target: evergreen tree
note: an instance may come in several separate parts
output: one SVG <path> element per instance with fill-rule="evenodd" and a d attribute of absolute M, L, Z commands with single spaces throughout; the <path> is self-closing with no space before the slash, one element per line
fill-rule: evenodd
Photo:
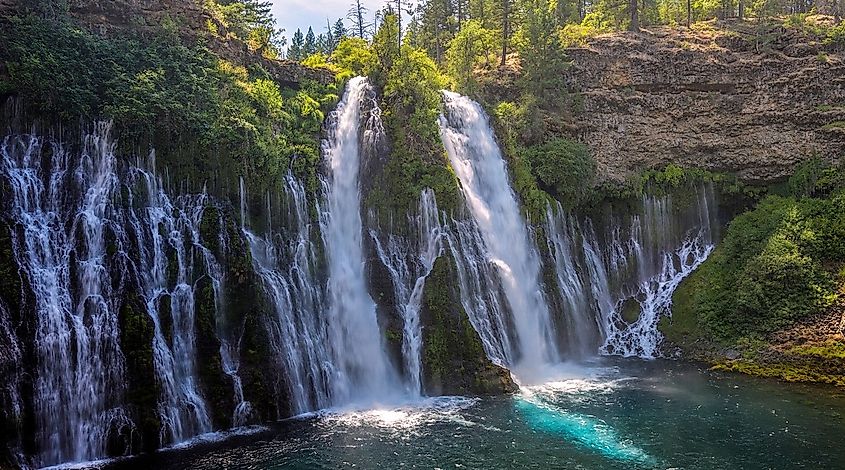
<path fill-rule="evenodd" d="M 316 50 L 315 52 L 321 53 L 327 55 L 330 53 L 329 48 L 330 48 L 329 39 L 323 32 L 317 35 L 315 43 L 316 44 L 315 48 Z"/>
<path fill-rule="evenodd" d="M 502 0 L 502 45 L 501 66 L 505 67 L 508 51 L 508 45 L 510 37 L 511 19 L 511 5 L 510 0 Z"/>
<path fill-rule="evenodd" d="M 305 36 L 304 44 L 303 49 L 303 58 L 307 57 L 317 52 L 317 44 L 315 35 L 313 31 L 313 28 L 309 26 L 308 30 Z"/>
<path fill-rule="evenodd" d="M 292 35 L 291 43 L 288 50 L 288 58 L 292 60 L 300 60 L 304 58 L 303 54 L 304 52 L 304 37 L 300 29 L 297 29 L 293 36 Z"/>
<path fill-rule="evenodd" d="M 334 42 L 333 49 L 335 49 L 342 39 L 346 37 L 347 33 L 343 20 L 340 17 L 334 24 L 332 30 L 332 34 Z"/>

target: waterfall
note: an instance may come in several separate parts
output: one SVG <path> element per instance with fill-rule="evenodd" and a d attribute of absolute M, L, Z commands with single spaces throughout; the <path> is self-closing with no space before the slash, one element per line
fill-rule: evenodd
<path fill-rule="evenodd" d="M 309 215 L 305 187 L 290 174 L 285 177 L 285 194 L 288 212 L 285 221 L 285 235 L 274 233 L 268 219 L 268 234 L 261 238 L 244 228 L 244 232 L 249 243 L 255 269 L 260 278 L 274 313 L 264 325 L 270 339 L 270 346 L 280 374 L 287 377 L 287 392 L 292 413 L 299 414 L 332 405 L 329 384 L 333 360 L 331 346 L 326 338 L 327 324 L 324 294 L 320 279 L 316 275 L 317 251 Z M 282 390 L 276 390 L 277 397 L 282 395 Z"/>
<path fill-rule="evenodd" d="M 546 213 L 546 235 L 550 258 L 552 262 L 559 292 L 563 302 L 562 306 L 566 337 L 569 348 L 569 357 L 586 357 L 596 354 L 595 346 L 600 335 L 588 286 L 603 285 L 600 279 L 593 284 L 594 279 L 602 277 L 597 273 L 590 272 L 588 278 L 583 275 L 584 270 L 578 256 L 580 229 L 576 220 L 564 213 L 562 206 L 558 203 L 555 211 L 550 205 Z M 588 256 L 594 255 L 592 248 L 584 240 L 584 249 Z M 605 297 L 600 292 L 598 297 Z"/>
<path fill-rule="evenodd" d="M 695 189 L 696 198 L 690 208 L 675 208 L 671 196 L 644 196 L 642 200 L 643 214 L 612 219 L 604 233 L 598 234 L 593 221 L 587 218 L 581 223 L 559 207 L 547 210 L 546 231 L 552 267 L 556 275 L 558 295 L 563 299 L 563 314 L 567 327 L 567 340 L 581 356 L 595 353 L 652 358 L 659 354 L 661 335 L 657 328 L 660 317 L 670 314 L 672 295 L 682 280 L 701 264 L 713 250 L 715 197 L 712 185 L 704 184 Z M 631 321 L 622 316 L 623 309 L 632 307 L 638 311 L 637 319 Z"/>
<path fill-rule="evenodd" d="M 449 92 L 444 92 L 445 112 L 440 119 L 441 136 L 451 163 L 460 181 L 465 199 L 484 241 L 486 259 L 495 266 L 507 299 L 516 338 L 509 341 L 513 351 L 506 352 L 511 360 L 509 364 L 524 376 L 537 372 L 546 364 L 557 362 L 559 357 L 549 309 L 540 283 L 541 265 L 538 253 L 520 210 L 516 197 L 510 186 L 506 166 L 485 113 L 479 105 L 468 98 Z"/>
<path fill-rule="evenodd" d="M 672 296 L 681 281 L 705 261 L 714 248 L 712 211 L 715 210 L 713 188 L 708 184 L 696 188 L 696 201 L 687 220 L 673 212 L 671 196 L 655 197 L 645 196 L 643 200 L 644 213 L 642 217 L 633 217 L 627 260 L 637 266 L 637 280 L 632 297 L 639 304 L 640 313 L 635 322 L 629 323 L 622 318 L 620 312 L 621 303 L 608 315 L 603 317 L 607 334 L 600 351 L 606 354 L 652 358 L 659 353 L 659 345 L 662 337 L 657 328 L 660 317 L 671 313 Z"/>
<path fill-rule="evenodd" d="M 320 216 L 320 224 L 328 261 L 328 310 L 329 340 L 335 358 L 331 392 L 341 402 L 371 402 L 393 394 L 397 391 L 397 378 L 385 350 L 377 319 L 375 303 L 368 293 L 364 270 L 359 177 L 361 146 L 359 135 L 363 133 L 364 140 L 373 138 L 381 125 L 376 106 L 367 120 L 364 131 L 360 133 L 363 101 L 371 91 L 366 78 L 357 77 L 350 80 L 342 100 L 330 120 L 329 135 L 323 146 L 328 175 L 323 181 L 324 202 Z"/>
<path fill-rule="evenodd" d="M 109 124 L 98 124 L 85 139 L 78 165 L 71 165 L 71 157 L 59 144 L 43 149 L 41 140 L 35 137 L 6 137 L 2 147 L 2 173 L 7 181 L 11 198 L 11 216 L 23 229 L 12 234 L 16 260 L 29 278 L 35 299 L 37 372 L 34 387 L 35 415 L 41 452 L 37 464 L 48 465 L 71 461 L 85 461 L 105 455 L 105 445 L 110 430 L 131 425 L 122 407 L 125 386 L 124 359 L 120 349 L 117 311 L 119 306 L 113 295 L 108 259 L 126 256 L 122 246 L 113 246 L 106 239 L 121 239 L 122 227 L 113 223 L 111 202 L 118 184 Z"/>
<path fill-rule="evenodd" d="M 177 443 L 199 434 L 210 432 L 212 428 L 208 407 L 198 389 L 196 365 L 195 300 L 194 294 L 195 246 L 204 250 L 199 243 L 199 227 L 205 202 L 205 198 L 181 199 L 182 207 L 175 207 L 162 189 L 155 173 L 131 167 L 128 188 L 129 224 L 133 227 L 138 251 L 137 271 L 147 311 L 154 324 L 153 355 L 156 374 L 161 388 L 159 415 L 162 423 L 161 440 L 165 443 Z M 168 251 L 173 253 L 172 260 L 168 255 Z"/>
<path fill-rule="evenodd" d="M 407 374 L 407 391 L 413 396 L 421 396 L 421 373 L 422 331 L 420 321 L 420 312 L 425 282 L 442 250 L 443 228 L 440 221 L 434 193 L 429 187 L 421 192 L 417 214 L 408 216 L 408 224 L 415 236 L 412 241 L 392 233 L 388 234 L 386 243 L 380 242 L 378 230 L 369 230 L 380 260 L 389 271 L 394 289 L 396 305 L 403 320 L 402 356 Z M 414 256 L 410 258 L 409 251 L 416 247 Z"/>
<path fill-rule="evenodd" d="M 486 354 L 495 364 L 504 367 L 513 363 L 511 339 L 509 333 L 512 329 L 508 318 L 507 301 L 502 294 L 503 290 L 495 266 L 489 262 L 482 236 L 473 220 L 453 220 L 446 227 L 446 237 L 452 257 L 456 264 L 462 307 L 467 313 L 470 321 L 480 338 Z"/>

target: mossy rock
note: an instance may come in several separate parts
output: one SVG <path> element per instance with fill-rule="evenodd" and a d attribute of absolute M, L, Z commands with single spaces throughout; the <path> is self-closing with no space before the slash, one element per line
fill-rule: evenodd
<path fill-rule="evenodd" d="M 119 313 L 121 349 L 125 358 L 126 372 L 128 383 L 126 398 L 131 405 L 139 433 L 128 436 L 118 435 L 112 437 L 110 447 L 115 455 L 124 455 L 126 447 L 137 450 L 151 451 L 160 447 L 159 436 L 161 425 L 157 411 L 157 406 L 161 391 L 156 376 L 152 346 L 155 333 L 154 324 L 145 309 L 143 301 L 134 293 L 130 293 L 124 301 Z"/>
<path fill-rule="evenodd" d="M 218 338 L 216 320 L 217 311 L 215 297 L 212 282 L 207 276 L 197 282 L 195 289 L 196 351 L 198 376 L 202 393 L 212 413 L 212 421 L 216 429 L 228 428 L 232 426 L 232 412 L 234 408 L 231 378 L 227 376 L 223 370 L 220 349 L 221 344 Z"/>
<path fill-rule="evenodd" d="M 22 271 L 18 265 L 15 257 L 11 231 L 13 227 L 0 220 L 0 298 L 5 301 L 11 311 L 18 311 L 21 309 L 22 297 Z"/>
<path fill-rule="evenodd" d="M 624 321 L 630 324 L 636 323 L 639 318 L 641 314 L 642 308 L 638 300 L 632 297 L 625 300 L 622 305 L 621 311 L 621 315 Z"/>
<path fill-rule="evenodd" d="M 461 305 L 455 286 L 457 286 L 456 271 L 451 257 L 441 256 L 436 262 L 426 282 L 421 313 L 421 322 L 423 326 L 423 385 L 426 393 L 432 395 L 488 395 L 514 392 L 516 388 L 508 371 L 492 363 L 487 357 L 478 335 Z"/>

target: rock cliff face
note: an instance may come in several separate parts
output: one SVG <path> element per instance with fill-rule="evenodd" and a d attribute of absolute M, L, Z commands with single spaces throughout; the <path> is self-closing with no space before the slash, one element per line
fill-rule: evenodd
<path fill-rule="evenodd" d="M 565 77 L 576 104 L 568 131 L 591 147 L 602 179 L 619 181 L 642 169 L 660 167 L 672 162 L 685 166 L 737 173 L 746 182 L 765 182 L 787 177 L 795 164 L 815 154 L 831 162 L 845 154 L 845 59 L 841 49 L 778 26 L 767 29 L 745 23 L 705 30 L 689 30 L 658 28 L 640 33 L 619 33 L 592 38 L 586 47 L 566 50 L 573 62 Z"/>

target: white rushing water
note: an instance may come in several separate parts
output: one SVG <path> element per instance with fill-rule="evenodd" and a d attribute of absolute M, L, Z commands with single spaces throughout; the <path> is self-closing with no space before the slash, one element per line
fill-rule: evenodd
<path fill-rule="evenodd" d="M 513 351 L 510 334 L 511 329 L 507 305 L 496 268 L 488 259 L 483 238 L 476 225 L 472 219 L 453 220 L 446 227 L 446 236 L 449 248 L 457 269 L 457 275 L 460 289 L 462 306 L 467 313 L 470 321 L 480 338 L 487 357 L 497 365 L 505 367 L 513 363 Z"/>
<path fill-rule="evenodd" d="M 124 359 L 120 350 L 118 320 L 107 263 L 107 232 L 121 228 L 110 227 L 111 201 L 118 184 L 109 124 L 98 124 L 90 135 L 86 136 L 78 164 L 71 164 L 70 154 L 56 144 L 42 155 L 42 143 L 37 137 L 7 138 L 2 147 L 2 171 L 10 185 L 12 216 L 22 228 L 22 233 L 13 232 L 16 259 L 30 280 L 35 299 L 37 372 L 34 382 L 35 413 L 41 454 L 36 458 L 39 465 L 88 460 L 105 455 L 106 438 L 110 429 L 130 424 L 121 406 L 124 387 Z"/>
<path fill-rule="evenodd" d="M 161 438 L 163 443 L 177 443 L 199 434 L 211 432 L 212 426 L 208 407 L 200 392 L 197 381 L 194 280 L 195 256 L 193 248 L 198 235 L 204 201 L 200 200 L 184 208 L 175 207 L 162 189 L 155 173 L 132 167 L 127 187 L 129 215 L 128 220 L 136 237 L 136 246 L 138 250 L 137 269 L 148 313 L 153 321 L 155 333 L 152 346 L 155 369 L 161 390 L 159 413 L 162 424 Z M 173 260 L 168 258 L 168 250 L 174 254 Z"/>
<path fill-rule="evenodd" d="M 614 219 L 600 237 L 589 218 L 582 223 L 559 208 L 547 212 L 546 231 L 559 294 L 563 301 L 563 315 L 568 324 L 567 340 L 574 350 L 586 355 L 595 353 L 652 358 L 658 355 L 662 337 L 657 327 L 660 317 L 670 314 L 672 295 L 680 283 L 709 256 L 714 246 L 715 210 L 715 195 L 712 187 L 705 184 L 695 188 L 696 200 L 687 208 L 674 208 L 671 196 L 644 196 L 642 200 L 643 214 Z M 636 320 L 624 319 L 622 313 L 625 309 L 636 312 Z"/>
<path fill-rule="evenodd" d="M 541 264 L 515 195 L 510 186 L 506 166 L 487 117 L 480 105 L 466 97 L 450 92 L 444 92 L 445 111 L 440 120 L 441 136 L 453 168 L 460 181 L 465 200 L 484 240 L 486 261 L 495 265 L 509 306 L 515 339 L 508 342 L 512 350 L 504 353 L 519 376 L 537 376 L 545 365 L 560 361 L 551 315 L 540 284 Z"/>
<path fill-rule="evenodd" d="M 662 336 L 657 327 L 660 318 L 671 314 L 672 295 L 682 280 L 694 271 L 711 253 L 714 248 L 713 230 L 716 225 L 713 215 L 715 208 L 715 199 L 712 185 L 706 184 L 696 188 L 696 200 L 687 217 L 679 216 L 673 209 L 671 196 L 657 197 L 645 196 L 643 200 L 644 214 L 633 218 L 629 242 L 621 249 L 615 252 L 625 254 L 623 259 L 630 265 L 636 266 L 636 285 L 628 296 L 639 304 L 639 317 L 631 324 L 623 319 L 621 313 L 622 305 L 618 303 L 616 308 L 603 318 L 606 331 L 605 341 L 601 348 L 601 353 L 652 358 L 659 354 L 659 347 Z M 609 268 L 619 273 L 619 264 L 611 261 Z"/>
<path fill-rule="evenodd" d="M 287 213 L 283 223 L 284 234 L 273 232 L 271 220 L 267 222 L 268 233 L 261 238 L 244 228 L 251 251 L 256 272 L 261 279 L 268 299 L 273 308 L 273 313 L 265 325 L 270 341 L 269 345 L 279 374 L 287 378 L 287 390 L 275 390 L 276 397 L 289 395 L 291 413 L 295 415 L 331 406 L 332 400 L 329 380 L 333 369 L 333 352 L 326 333 L 328 329 L 323 288 L 316 275 L 317 251 L 314 232 L 309 216 L 305 190 L 301 182 L 288 174 L 285 179 L 284 196 Z M 280 412 L 278 418 L 285 417 Z"/>
<path fill-rule="evenodd" d="M 389 232 L 386 242 L 382 244 L 377 230 L 370 230 L 370 234 L 376 248 L 377 254 L 390 274 L 394 290 L 396 304 L 403 321 L 402 354 L 407 377 L 407 388 L 410 396 L 420 396 L 422 392 L 422 329 L 420 321 L 420 312 L 426 280 L 443 249 L 442 241 L 443 231 L 434 193 L 431 189 L 427 188 L 421 192 L 417 213 L 408 215 L 408 226 L 412 232 L 412 241 Z"/>
<path fill-rule="evenodd" d="M 223 270 L 212 252 L 203 245 L 199 229 L 210 198 L 204 194 L 169 199 L 154 171 L 154 153 L 146 164 L 129 165 L 119 176 L 108 124 L 100 123 L 85 137 L 80 154 L 71 154 L 55 142 L 44 143 L 35 136 L 8 137 L 2 145 L 2 171 L 14 198 L 11 216 L 23 230 L 13 231 L 15 256 L 26 273 L 35 303 L 37 323 L 36 339 L 38 363 L 34 401 L 40 452 L 34 463 L 38 465 L 91 461 L 105 456 L 110 438 L 126 439 L 136 428 L 124 410 L 125 369 L 119 319 L 123 307 L 144 309 L 152 322 L 152 362 L 160 395 L 157 409 L 161 424 L 160 438 L 163 445 L 175 444 L 212 431 L 211 410 L 201 392 L 198 373 L 196 301 L 197 283 L 204 278 L 210 281 L 214 294 L 214 311 L 223 371 L 232 378 L 234 400 L 233 423 L 243 423 L 250 412 L 237 374 L 239 338 L 230 336 L 239 330 L 222 324 Z M 222 226 L 215 244 L 226 245 Z"/>
<path fill-rule="evenodd" d="M 563 208 L 558 204 L 556 210 L 549 206 L 546 215 L 546 236 L 549 253 L 553 266 L 558 290 L 563 302 L 563 321 L 568 348 L 568 358 L 582 358 L 595 355 L 600 333 L 590 289 L 592 277 L 586 277 L 579 259 L 579 249 L 578 242 L 580 229 L 573 218 L 564 213 Z M 585 245 L 583 249 L 592 252 L 592 248 Z"/>
<path fill-rule="evenodd" d="M 368 293 L 365 275 L 362 239 L 363 229 L 361 214 L 359 176 L 362 142 L 360 138 L 373 139 L 381 124 L 375 104 L 362 129 L 362 104 L 371 91 L 366 78 L 357 77 L 350 80 L 342 100 L 330 121 L 329 136 L 322 146 L 329 176 L 323 181 L 324 201 L 320 217 L 321 231 L 324 241 L 328 264 L 328 335 L 335 361 L 331 384 L 335 403 L 372 403 L 394 395 L 401 389 L 396 373 L 387 356 L 377 318 L 375 303 Z"/>

